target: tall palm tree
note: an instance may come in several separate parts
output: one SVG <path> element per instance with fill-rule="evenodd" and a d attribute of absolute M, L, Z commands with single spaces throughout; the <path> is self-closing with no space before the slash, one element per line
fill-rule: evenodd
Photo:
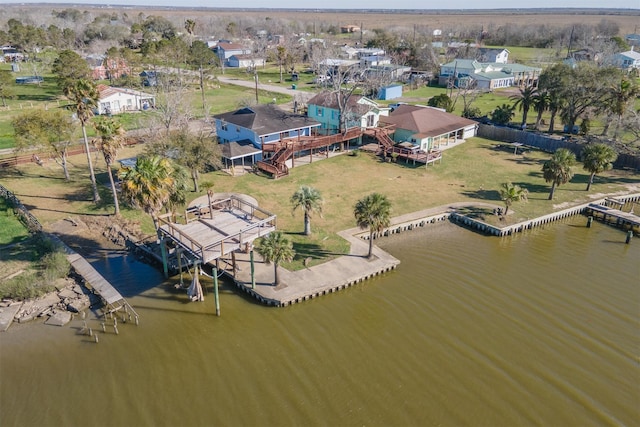
<path fill-rule="evenodd" d="M 378 193 L 373 193 L 359 200 L 354 207 L 354 215 L 358 226 L 363 229 L 369 228 L 369 249 L 367 257 L 371 259 L 373 248 L 373 233 L 382 231 L 390 225 L 391 204 L 387 197 Z"/>
<path fill-rule="evenodd" d="M 613 139 L 617 139 L 623 117 L 628 107 L 636 98 L 640 93 L 640 86 L 635 81 L 624 76 L 619 83 L 609 89 L 607 100 L 605 104 L 608 110 L 617 117 L 617 120 L 615 129 Z"/>
<path fill-rule="evenodd" d="M 192 46 L 195 29 L 196 23 L 195 21 L 191 19 L 187 19 L 184 24 L 184 27 L 188 34 L 189 34 L 190 46 Z"/>
<path fill-rule="evenodd" d="M 535 112 L 537 113 L 535 125 L 535 129 L 538 130 L 542 120 L 542 116 L 544 112 L 548 110 L 549 106 L 549 96 L 548 92 L 544 91 L 537 91 L 533 99 L 533 107 Z"/>
<path fill-rule="evenodd" d="M 501 199 L 505 204 L 505 210 L 504 215 L 506 216 L 510 207 L 514 202 L 521 201 L 527 201 L 528 195 L 528 190 L 517 185 L 512 184 L 511 182 L 507 182 L 502 184 L 502 188 L 500 190 L 500 195 Z"/>
<path fill-rule="evenodd" d="M 559 92 L 549 92 L 548 106 L 548 110 L 551 115 L 549 123 L 549 127 L 548 131 L 549 135 L 554 133 L 555 123 L 555 119 L 559 111 L 561 111 L 565 104 L 565 100 Z"/>
<path fill-rule="evenodd" d="M 545 162 L 542 169 L 544 178 L 546 182 L 552 182 L 552 185 L 548 200 L 552 200 L 554 195 L 555 187 L 570 181 L 573 176 L 572 166 L 576 164 L 576 155 L 569 150 L 564 148 L 558 148 L 550 159 Z"/>
<path fill-rule="evenodd" d="M 511 96 L 510 99 L 514 100 L 514 106 L 523 112 L 522 125 L 526 125 L 527 116 L 530 109 L 534 104 L 536 98 L 537 92 L 537 88 L 532 85 L 526 85 L 525 87 L 519 89 L 519 94 Z"/>
<path fill-rule="evenodd" d="M 280 282 L 278 274 L 278 266 L 283 262 L 288 262 L 292 261 L 295 255 L 292 242 L 284 236 L 282 232 L 278 231 L 275 231 L 260 239 L 256 250 L 263 258 L 267 264 L 273 263 L 274 267 L 274 282 L 277 286 Z"/>
<path fill-rule="evenodd" d="M 116 160 L 119 148 L 122 148 L 126 132 L 119 122 L 110 117 L 96 122 L 94 126 L 100 137 L 93 142 L 102 153 L 106 164 L 108 176 L 110 181 L 115 209 L 114 215 L 118 216 L 120 212 L 117 190 L 114 181 L 112 171 L 112 163 Z"/>
<path fill-rule="evenodd" d="M 158 215 L 164 206 L 169 202 L 175 183 L 173 176 L 174 172 L 174 168 L 169 159 L 158 156 L 151 156 L 149 157 L 139 157 L 134 167 L 122 169 L 120 176 L 122 183 L 122 194 L 129 202 L 133 206 L 141 209 L 152 217 L 156 230 L 158 227 Z"/>
<path fill-rule="evenodd" d="M 90 153 L 86 130 L 86 126 L 98 104 L 99 94 L 96 85 L 91 81 L 80 79 L 69 85 L 64 88 L 64 94 L 71 102 L 71 108 L 75 113 L 81 125 L 86 154 L 88 163 L 93 193 L 93 199 L 94 203 L 98 203 L 100 199 Z"/>
<path fill-rule="evenodd" d="M 586 191 L 589 191 L 594 179 L 594 176 L 598 173 L 603 172 L 612 168 L 612 163 L 617 159 L 618 154 L 611 146 L 600 143 L 595 144 L 590 144 L 583 147 L 582 154 L 583 165 L 584 169 L 590 172 L 590 176 Z"/>
<path fill-rule="evenodd" d="M 311 234 L 311 228 L 310 221 L 312 212 L 316 212 L 322 215 L 322 207 L 323 201 L 320 191 L 312 187 L 303 185 L 292 195 L 290 200 L 293 205 L 293 212 L 299 207 L 303 209 L 304 215 L 304 234 L 308 236 Z"/>

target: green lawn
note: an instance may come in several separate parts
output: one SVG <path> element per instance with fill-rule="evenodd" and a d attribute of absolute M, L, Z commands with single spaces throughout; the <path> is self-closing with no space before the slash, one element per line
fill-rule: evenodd
<path fill-rule="evenodd" d="M 384 163 L 372 155 L 361 153 L 356 156 L 344 155 L 291 169 L 290 176 L 275 180 L 249 173 L 242 176 L 232 177 L 220 171 L 203 174 L 202 181 L 212 181 L 216 192 L 235 192 L 247 194 L 257 199 L 258 205 L 278 215 L 278 228 L 290 236 L 299 255 L 288 268 L 302 268 L 302 260 L 310 256 L 315 264 L 347 251 L 346 243 L 336 235 L 337 231 L 354 227 L 353 207 L 358 199 L 374 191 L 387 195 L 392 203 L 394 216 L 455 202 L 484 202 L 502 205 L 498 193 L 501 183 L 509 181 L 529 189 L 529 203 L 514 203 L 505 224 L 540 216 L 573 204 L 584 203 L 596 194 L 630 191 L 630 186 L 639 182 L 640 177 L 627 171 L 610 171 L 597 177 L 591 192 L 585 192 L 588 175 L 578 164 L 575 169 L 575 177 L 571 182 L 558 188 L 554 202 L 547 200 L 550 187 L 542 178 L 541 165 L 551 155 L 537 151 L 514 155 L 512 150 L 500 149 L 498 143 L 474 137 L 466 143 L 445 151 L 442 163 L 425 168 L 397 163 Z M 91 193 L 85 158 L 75 155 L 71 160 L 72 181 L 65 182 L 59 167 L 50 161 L 43 166 L 30 164 L 0 172 L 0 178 L 5 186 L 17 192 L 20 198 L 45 225 L 75 214 L 110 215 L 113 211 L 110 191 L 104 186 L 99 186 L 103 200 L 98 206 L 91 204 Z M 303 218 L 301 213 L 292 214 L 289 198 L 300 185 L 311 185 L 320 190 L 325 201 L 322 217 L 314 215 L 312 219 L 313 236 L 303 237 Z M 153 233 L 149 215 L 124 207 L 123 216 L 141 221 L 144 231 Z M 105 166 L 102 158 L 96 158 L 95 166 L 99 183 L 106 184 Z M 139 146 L 123 150 L 118 158 L 130 157 L 145 147 Z M 489 222 L 498 220 L 487 210 L 475 213 Z M 189 201 L 205 193 L 188 193 Z"/>
<path fill-rule="evenodd" d="M 4 198 L 0 197 L 0 246 L 11 244 L 23 241 L 28 238 L 29 234 L 27 230 L 14 214 L 12 208 Z"/>

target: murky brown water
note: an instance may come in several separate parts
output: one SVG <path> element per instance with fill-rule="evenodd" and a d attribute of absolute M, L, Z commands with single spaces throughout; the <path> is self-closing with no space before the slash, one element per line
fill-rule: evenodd
<path fill-rule="evenodd" d="M 585 218 L 580 216 L 509 238 L 484 237 L 451 224 L 440 224 L 377 242 L 403 261 L 397 270 L 347 290 L 283 309 L 262 307 L 227 287 L 221 298 L 222 317 L 216 319 L 212 295 L 203 303 L 188 303 L 186 295 L 167 286 L 150 287 L 159 281 L 157 272 L 129 259 L 113 258 L 99 268 L 119 278 L 130 301 L 141 315 L 141 325 L 119 325 L 120 335 L 99 333 L 100 344 L 76 333 L 80 320 L 63 329 L 41 325 L 15 325 L 0 337 L 0 422 L 1 426 L 92 425 L 184 425 L 316 425 L 567 426 L 638 425 L 640 401 L 639 337 L 640 303 L 640 238 L 625 246 L 623 232 L 595 223 L 587 230 Z"/>

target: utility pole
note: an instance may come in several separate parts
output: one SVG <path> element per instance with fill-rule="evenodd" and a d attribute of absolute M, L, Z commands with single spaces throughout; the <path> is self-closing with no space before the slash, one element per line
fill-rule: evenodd
<path fill-rule="evenodd" d="M 254 69 L 255 90 L 255 96 L 256 104 L 260 103 L 259 102 L 258 95 L 258 79 L 257 70 Z"/>

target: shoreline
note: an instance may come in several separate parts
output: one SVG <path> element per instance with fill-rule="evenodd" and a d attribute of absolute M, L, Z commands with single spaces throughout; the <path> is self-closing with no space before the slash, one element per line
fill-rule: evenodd
<path fill-rule="evenodd" d="M 374 244 L 374 256 L 372 261 L 363 255 L 368 249 L 369 231 L 356 227 L 336 233 L 350 243 L 349 253 L 320 264 L 300 270 L 290 271 L 280 267 L 281 285 L 273 286 L 269 278 L 273 275 L 273 266 L 265 264 L 259 256 L 255 264 L 256 287 L 252 287 L 249 262 L 246 254 L 238 254 L 238 264 L 248 263 L 233 276 L 224 270 L 237 288 L 267 305 L 282 307 L 348 288 L 363 281 L 396 268 L 401 262 Z M 389 227 L 372 237 L 376 239 L 446 220 L 492 235 L 505 236 L 583 212 L 588 204 L 605 204 L 607 197 L 585 204 L 578 205 L 536 218 L 503 227 L 497 227 L 458 213 L 459 208 L 494 209 L 502 205 L 483 203 L 457 202 L 393 217 Z M 62 302 L 69 292 L 64 288 L 35 300 L 5 303 L 0 311 L 0 325 L 6 324 L 9 312 L 12 319 L 8 326 L 0 331 L 7 331 L 13 322 L 21 325 L 36 324 L 47 324 L 48 317 L 41 322 L 37 320 L 57 311 L 54 307 Z M 112 252 L 126 250 L 126 246 L 121 246 L 101 232 L 90 227 L 78 227 L 74 224 L 71 232 L 64 233 L 59 223 L 50 227 L 50 233 L 75 249 L 84 257 L 97 251 Z M 33 316 L 26 321 L 18 321 L 14 317 L 24 305 L 35 306 L 40 299 L 54 301 L 38 315 Z M 74 282 L 69 287 L 76 289 L 80 287 L 85 295 L 94 293 L 84 285 L 84 281 L 73 272 L 68 278 Z M 77 311 L 67 310 L 64 316 L 68 321 L 55 326 L 64 326 L 78 314 L 90 307 Z M 623 198 L 627 203 L 640 200 L 640 193 L 614 196 Z M 90 246 L 78 246 L 78 240 L 93 242 Z M 301 290 L 300 283 L 305 285 Z"/>

